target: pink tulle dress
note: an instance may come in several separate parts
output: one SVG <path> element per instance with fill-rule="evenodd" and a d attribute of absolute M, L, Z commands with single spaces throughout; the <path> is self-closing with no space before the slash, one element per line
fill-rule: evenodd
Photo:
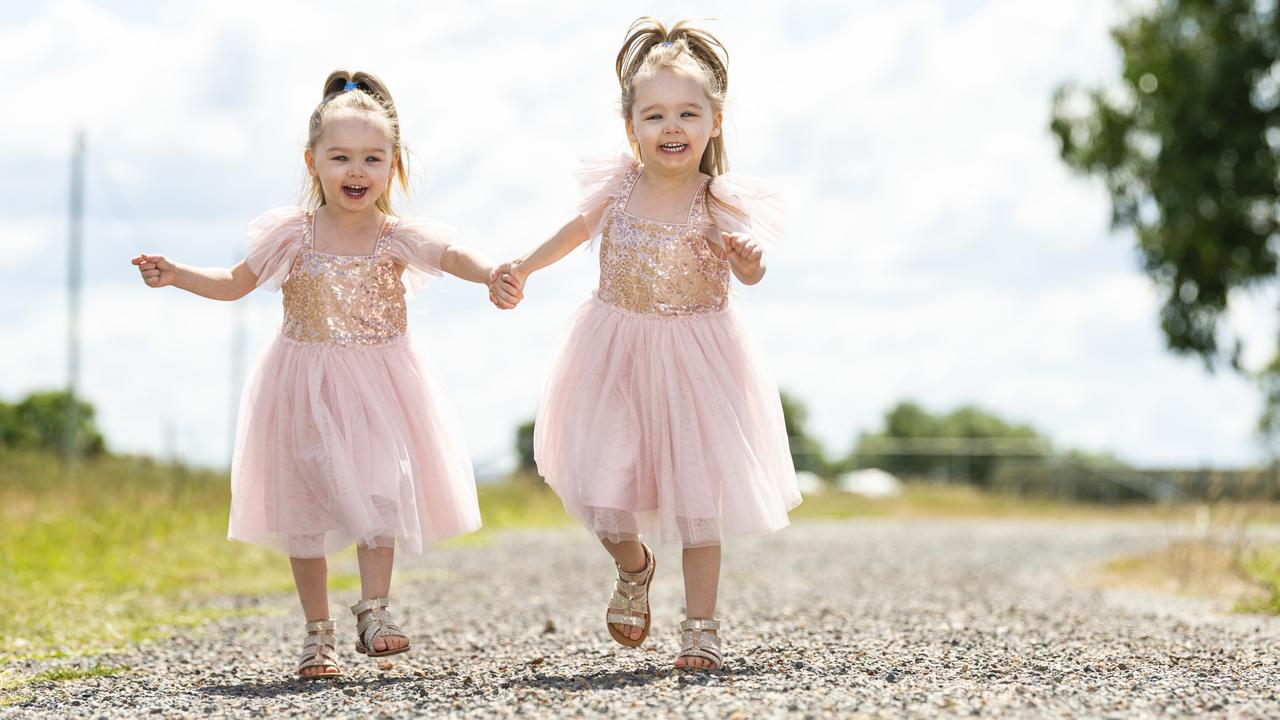
<path fill-rule="evenodd" d="M 625 206 L 642 169 L 628 156 L 588 164 L 580 174 L 587 196 L 579 209 L 594 237 L 599 235 L 600 279 L 596 293 L 576 311 L 553 356 L 552 368 L 536 418 L 534 445 L 538 470 L 560 497 L 567 511 L 601 538 L 615 542 L 640 538 L 687 547 L 714 546 L 728 537 L 777 531 L 788 524 L 787 512 L 801 502 L 777 388 L 764 367 L 760 354 L 729 305 L 730 269 L 721 249 L 719 231 L 747 232 L 765 243 L 779 237 L 781 213 L 776 194 L 754 181 L 724 174 L 699 187 L 685 223 L 657 222 L 628 214 Z"/>
<path fill-rule="evenodd" d="M 314 213 L 293 206 L 269 211 L 250 224 L 247 263 L 262 288 L 284 290 L 284 319 L 280 332 L 242 394 L 232 471 L 232 500 L 228 538 L 265 546 L 299 558 L 321 557 L 354 543 L 376 548 L 394 543 L 402 550 L 420 554 L 427 543 L 477 529 L 481 523 L 470 457 L 444 401 L 442 383 L 417 358 L 407 338 L 406 296 L 441 274 L 441 258 L 453 239 L 450 227 L 424 218 L 386 219 L 371 255 L 347 256 L 324 253 L 313 249 Z"/>

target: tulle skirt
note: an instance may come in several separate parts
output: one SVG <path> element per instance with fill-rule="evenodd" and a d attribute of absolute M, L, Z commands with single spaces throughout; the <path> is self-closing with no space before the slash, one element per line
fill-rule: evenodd
<path fill-rule="evenodd" d="M 295 557 L 318 558 L 355 543 L 372 547 L 394 544 L 412 554 L 422 553 L 427 543 L 478 529 L 480 520 L 470 456 L 457 431 L 459 426 L 443 401 L 441 382 L 419 361 L 405 336 L 381 346 L 341 346 L 299 342 L 278 335 L 242 396 L 232 470 L 232 502 L 228 538 L 265 546 Z"/>
<path fill-rule="evenodd" d="M 627 311 L 593 297 L 577 310 L 553 357 L 552 369 L 536 419 L 534 444 L 537 469 L 560 497 L 567 511 L 601 538 L 616 542 L 641 538 L 690 547 L 717 545 L 726 537 L 776 531 L 788 525 L 787 512 L 801 502 L 777 388 L 765 371 L 758 351 L 731 310 L 687 316 L 661 316 Z"/>

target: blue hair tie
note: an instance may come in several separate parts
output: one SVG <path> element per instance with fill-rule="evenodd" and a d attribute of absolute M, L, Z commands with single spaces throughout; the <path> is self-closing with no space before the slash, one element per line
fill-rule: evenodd
<path fill-rule="evenodd" d="M 669 47 L 673 45 L 674 44 L 673 42 L 668 40 L 661 43 L 662 48 L 663 47 Z"/>
<path fill-rule="evenodd" d="M 342 90 L 343 93 L 353 90 L 358 89 L 358 86 L 355 82 L 347 81 L 344 86 Z"/>

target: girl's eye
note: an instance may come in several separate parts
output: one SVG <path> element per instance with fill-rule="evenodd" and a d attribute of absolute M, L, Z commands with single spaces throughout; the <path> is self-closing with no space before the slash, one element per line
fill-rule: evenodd
<path fill-rule="evenodd" d="M 648 117 L 645 119 L 650 120 L 661 119 L 662 116 L 660 115 L 655 114 Z"/>
<path fill-rule="evenodd" d="M 693 112 L 689 111 L 684 111 L 686 112 L 682 113 L 682 117 L 697 117 L 697 114 Z"/>
<path fill-rule="evenodd" d="M 381 159 L 377 157 L 371 156 L 367 158 L 367 162 L 375 163 L 380 162 Z"/>
<path fill-rule="evenodd" d="M 347 161 L 348 160 L 347 156 L 343 155 L 337 155 L 339 156 L 334 156 L 332 159 L 336 161 L 343 162 Z"/>

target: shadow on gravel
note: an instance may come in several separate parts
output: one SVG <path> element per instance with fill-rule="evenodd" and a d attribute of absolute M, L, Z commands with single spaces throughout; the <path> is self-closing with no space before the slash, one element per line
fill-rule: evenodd
<path fill-rule="evenodd" d="M 657 668 L 646 668 L 629 671 L 604 671 L 591 673 L 558 675 L 540 673 L 511 680 L 503 685 L 509 687 L 526 687 L 548 689 L 624 688 L 648 685 L 653 683 L 674 681 L 692 685 L 717 683 L 720 679 L 758 676 L 767 673 L 758 668 L 746 666 L 732 666 L 726 670 L 706 671 L 685 671 L 667 667 Z"/>
<path fill-rule="evenodd" d="M 362 693 L 406 682 L 420 682 L 420 678 L 409 676 L 395 676 L 363 680 L 338 678 L 319 680 L 287 679 L 267 682 L 218 685 L 212 685 L 199 688 L 199 692 L 203 694 L 240 698 L 262 697 L 269 698 L 291 695 L 307 695 L 326 692 L 336 689 L 341 690 L 353 687 Z"/>

